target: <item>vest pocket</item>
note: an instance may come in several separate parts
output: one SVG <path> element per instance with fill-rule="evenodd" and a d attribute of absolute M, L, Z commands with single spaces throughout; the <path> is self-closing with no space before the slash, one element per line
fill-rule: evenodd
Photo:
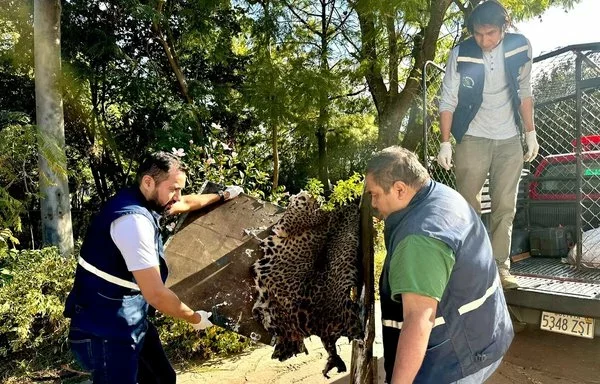
<path fill-rule="evenodd" d="M 102 298 L 108 300 L 119 302 L 125 302 L 132 301 L 138 299 L 139 296 L 142 296 L 140 292 L 140 294 L 130 295 L 126 295 L 116 298 L 110 297 L 99 292 L 96 293 Z"/>
<path fill-rule="evenodd" d="M 440 343 L 432 346 L 427 349 L 425 355 L 422 365 L 417 378 L 416 382 L 436 383 L 447 382 L 457 380 L 453 377 L 460 371 L 460 366 L 458 362 L 458 358 L 455 353 L 453 344 L 449 338 Z"/>
<path fill-rule="evenodd" d="M 87 371 L 93 371 L 92 354 L 92 350 L 91 339 L 73 339 L 69 338 L 70 349 L 76 360 L 83 369 Z"/>
<path fill-rule="evenodd" d="M 454 137 L 459 144 L 464 135 L 467 131 L 470 123 L 474 117 L 473 110 L 473 106 L 465 104 L 459 104 L 456 108 L 453 114 L 453 119 L 451 128 L 451 132 Z"/>
<path fill-rule="evenodd" d="M 439 349 L 444 347 L 445 345 L 450 343 L 450 339 L 447 339 L 434 346 L 427 348 L 426 353 L 427 354 L 431 352 L 432 353 Z"/>
<path fill-rule="evenodd" d="M 428 367 L 428 369 L 436 369 L 434 367 L 439 367 L 448 365 L 452 362 L 456 362 L 457 358 L 454 351 L 453 345 L 450 339 L 446 339 L 440 343 L 431 347 L 429 347 L 426 351 L 422 367 Z"/>
<path fill-rule="evenodd" d="M 112 298 L 97 292 L 99 299 L 99 307 L 108 310 L 108 313 L 116 313 L 119 318 L 126 322 L 128 326 L 135 326 L 145 319 L 148 305 L 142 294 L 130 295 L 126 295 L 119 298 Z"/>

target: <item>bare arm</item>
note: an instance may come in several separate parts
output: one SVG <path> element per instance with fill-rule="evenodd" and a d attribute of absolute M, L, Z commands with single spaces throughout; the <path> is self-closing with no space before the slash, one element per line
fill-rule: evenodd
<path fill-rule="evenodd" d="M 522 99 L 519 109 L 520 109 L 520 113 L 523 121 L 525 132 L 529 132 L 535 130 L 533 108 L 533 97 L 527 97 Z"/>
<path fill-rule="evenodd" d="M 184 213 L 200 209 L 206 206 L 210 205 L 219 201 L 221 197 L 217 194 L 191 194 L 182 196 L 180 200 L 172 205 L 168 212 L 169 215 L 172 215 Z"/>
<path fill-rule="evenodd" d="M 431 331 L 435 321 L 435 316 L 437 308 L 437 301 L 432 298 L 412 293 L 402 293 L 403 312 L 404 320 L 398 343 L 394 366 L 393 375 L 391 384 L 408 384 L 413 382 L 422 364 L 427 347 Z"/>
<path fill-rule="evenodd" d="M 136 281 L 141 290 L 142 294 L 148 303 L 159 311 L 166 315 L 184 320 L 190 323 L 194 324 L 198 323 L 202 320 L 200 315 L 196 313 L 180 300 L 174 292 L 164 286 L 160 276 L 159 266 L 148 268 L 136 271 L 132 271 Z"/>

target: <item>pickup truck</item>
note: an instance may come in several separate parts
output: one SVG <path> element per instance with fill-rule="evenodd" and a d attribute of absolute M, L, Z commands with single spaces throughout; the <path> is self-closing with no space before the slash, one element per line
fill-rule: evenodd
<path fill-rule="evenodd" d="M 583 232 L 600 226 L 600 151 L 591 149 L 592 144 L 600 144 L 600 136 L 592 138 L 586 137 L 581 139 L 590 145 L 583 145 L 584 151 L 580 152 L 581 163 L 579 177 L 577 173 L 577 153 L 549 155 L 542 158 L 532 174 L 524 173 L 513 231 L 512 257 L 511 273 L 516 276 L 521 288 L 504 292 L 515 320 L 525 323 L 539 324 L 541 329 L 576 336 L 590 338 L 600 335 L 600 269 L 589 269 L 576 262 L 568 261 L 568 253 L 577 254 L 578 228 Z M 577 196 L 578 178 L 581 179 L 581 196 Z M 584 258 L 589 247 L 582 247 Z"/>

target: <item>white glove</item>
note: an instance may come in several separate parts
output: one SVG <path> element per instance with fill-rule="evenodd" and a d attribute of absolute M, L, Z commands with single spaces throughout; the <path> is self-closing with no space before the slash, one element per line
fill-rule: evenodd
<path fill-rule="evenodd" d="M 525 140 L 527 147 L 527 152 L 524 157 L 524 162 L 529 162 L 533 160 L 537 156 L 539 149 L 539 145 L 537 139 L 536 132 L 534 129 L 533 131 L 525 132 Z"/>
<path fill-rule="evenodd" d="M 442 142 L 440 145 L 440 149 L 437 158 L 437 163 L 445 169 L 448 170 L 452 167 L 452 147 L 450 142 Z"/>
<path fill-rule="evenodd" d="M 212 315 L 212 312 L 207 312 L 203 310 L 195 311 L 201 316 L 201 320 L 199 323 L 191 324 L 194 329 L 197 330 L 203 330 L 214 325 L 213 324 L 209 319 Z"/>
<path fill-rule="evenodd" d="M 238 186 L 229 186 L 225 189 L 224 193 L 226 197 L 225 200 L 229 200 L 234 198 L 238 196 L 239 194 L 244 192 L 243 188 Z"/>

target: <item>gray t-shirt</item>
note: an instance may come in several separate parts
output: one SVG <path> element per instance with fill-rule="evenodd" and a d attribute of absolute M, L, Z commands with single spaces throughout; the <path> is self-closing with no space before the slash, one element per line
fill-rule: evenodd
<path fill-rule="evenodd" d="M 478 112 L 470 124 L 466 134 L 468 135 L 498 140 L 506 139 L 514 136 L 519 132 L 514 119 L 513 109 L 510 97 L 510 89 L 506 79 L 503 44 L 501 43 L 491 51 L 483 53 L 485 76 L 483 92 L 483 102 Z M 439 108 L 440 112 L 445 111 L 454 112 L 458 102 L 458 92 L 460 84 L 460 74 L 457 70 L 457 59 L 459 52 L 458 46 L 451 51 L 446 67 Z M 519 94 L 521 99 L 532 96 L 530 80 L 531 70 L 531 59 L 519 70 Z M 532 57 L 531 45 L 528 40 L 528 56 Z"/>

